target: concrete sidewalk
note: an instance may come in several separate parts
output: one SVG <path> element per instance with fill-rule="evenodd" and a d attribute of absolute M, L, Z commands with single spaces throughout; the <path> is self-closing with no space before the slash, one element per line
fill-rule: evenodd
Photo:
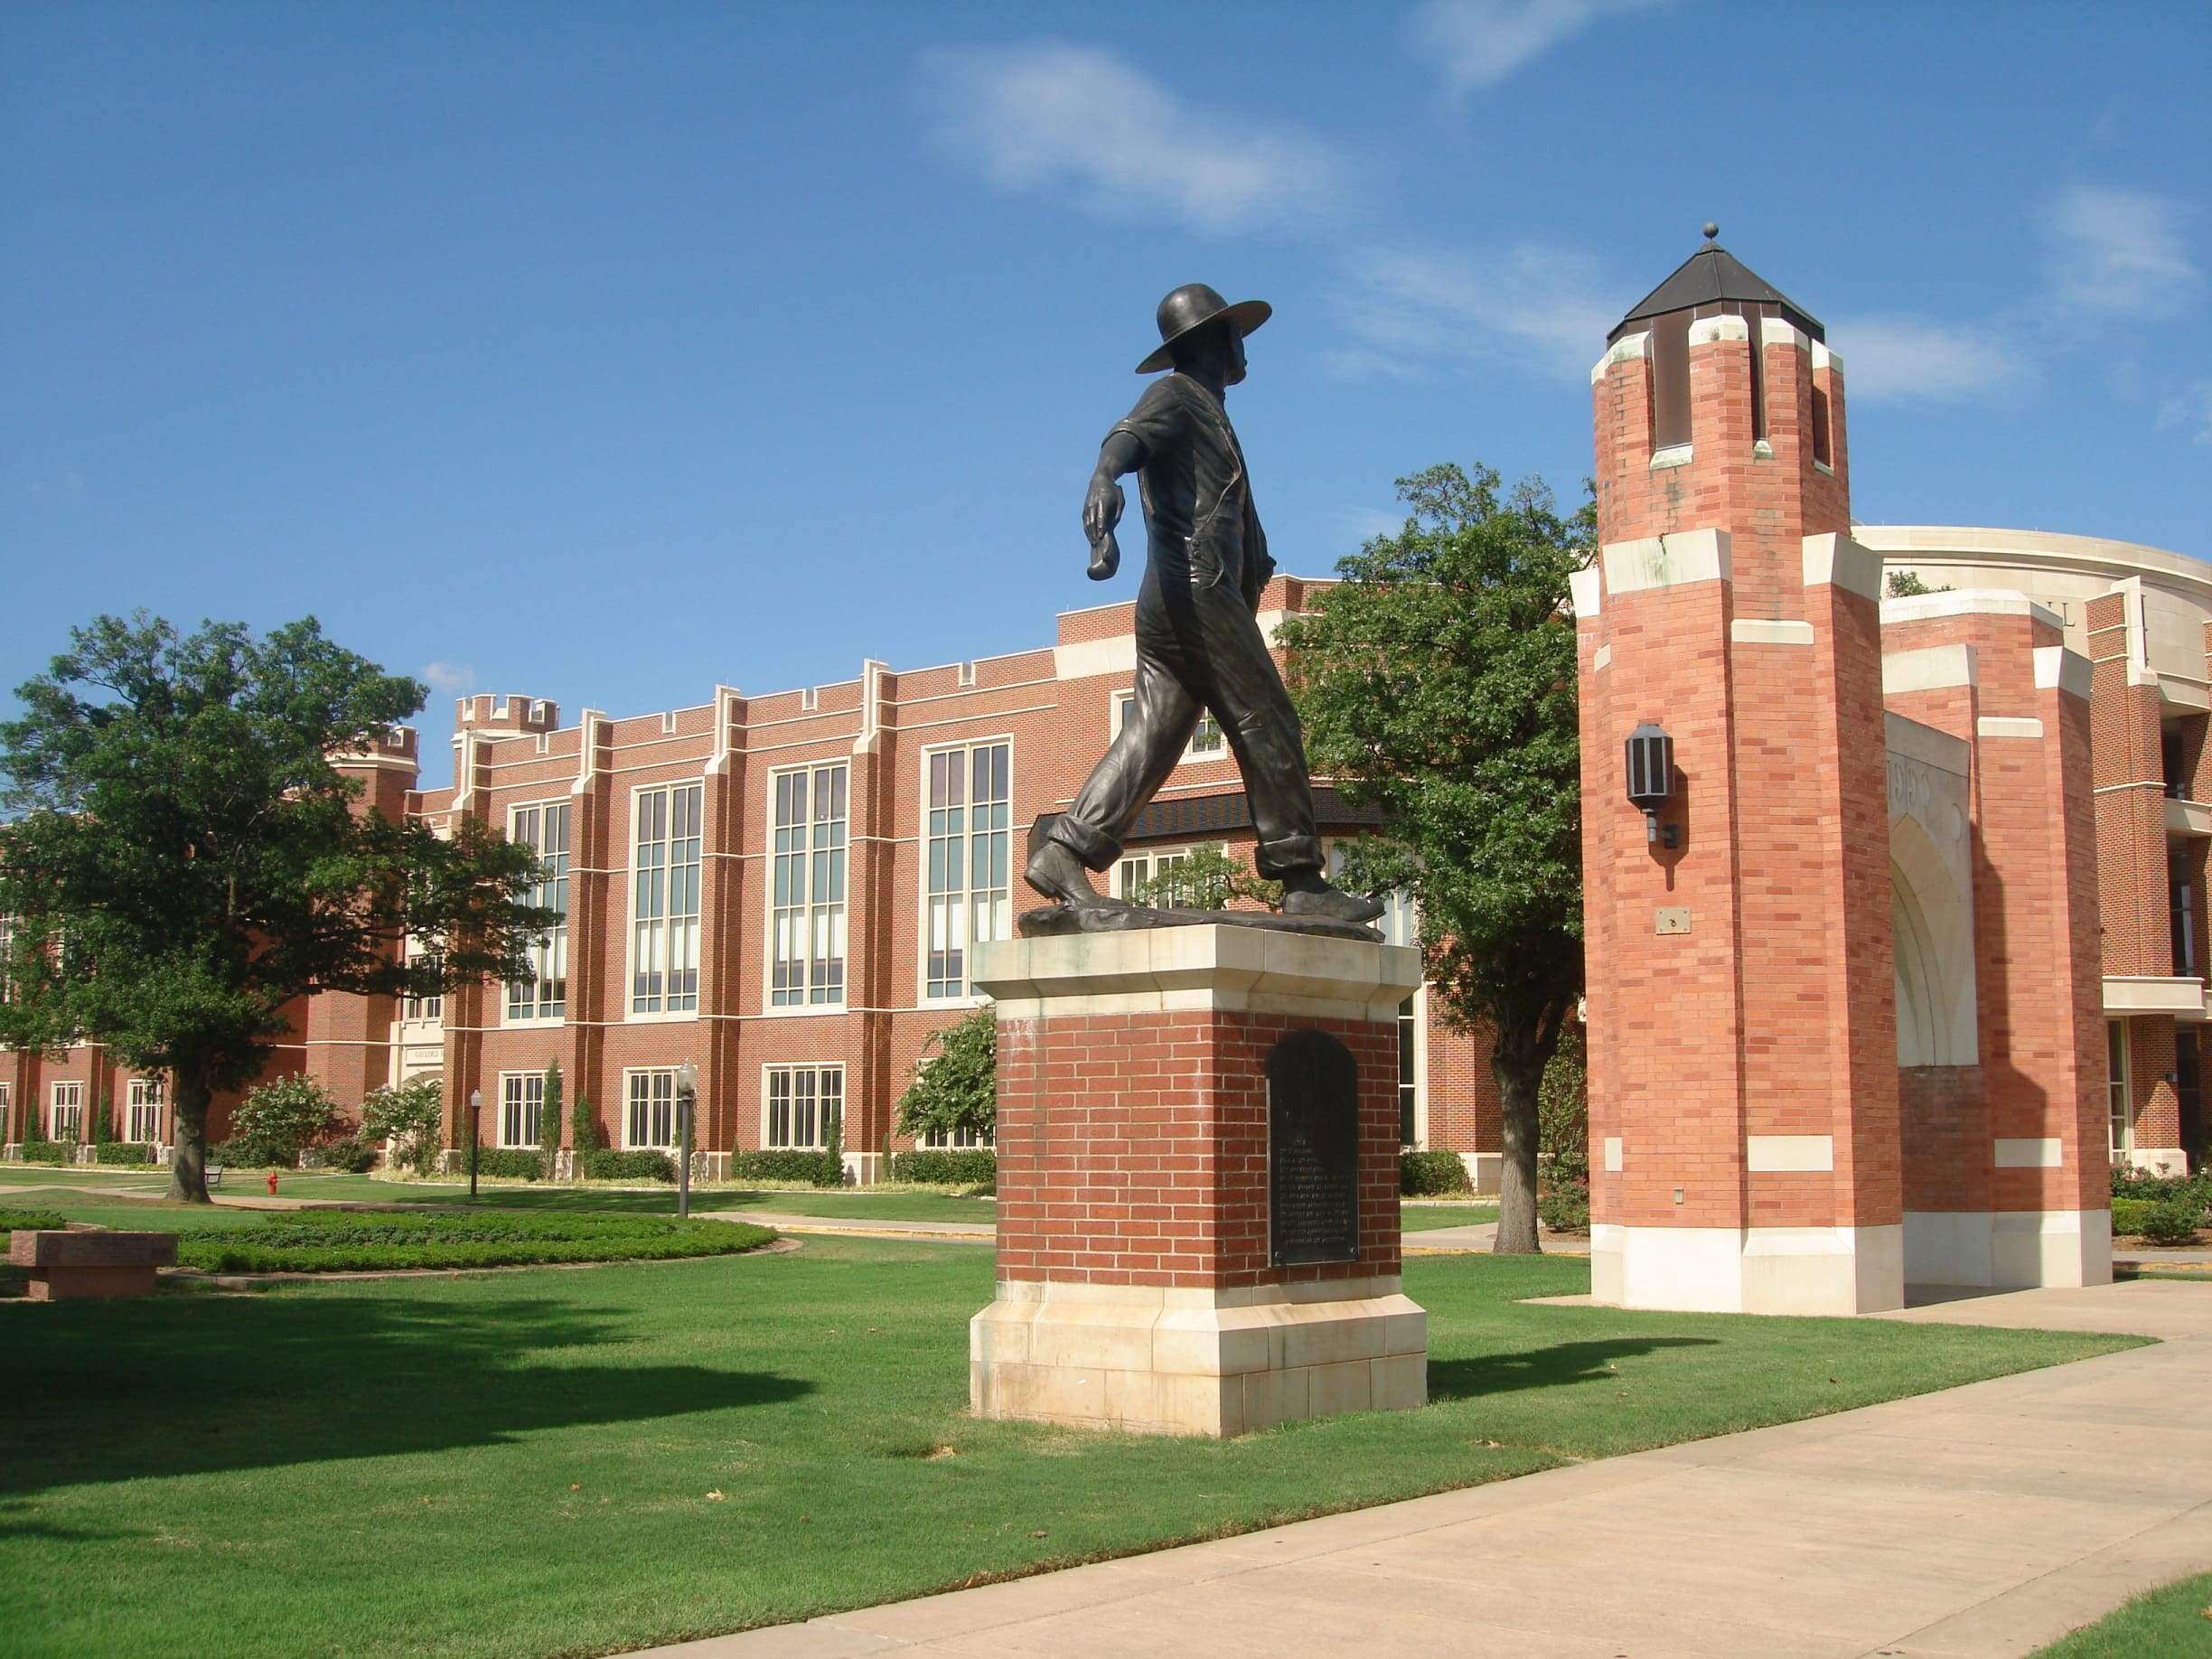
<path fill-rule="evenodd" d="M 1071 1659 L 1140 1654 L 1288 1655 L 1550 1659 L 1992 1659 L 2027 1654 L 2143 1589 L 2212 1565 L 2212 1429 L 2199 1403 L 2212 1396 L 2212 1287 L 2140 1280 L 2101 1289 L 2033 1291 L 1950 1301 L 1889 1316 L 1909 1321 L 2136 1332 L 2162 1338 L 2160 1345 L 1815 1420 L 1607 1460 L 1226 1540 L 657 1651 L 686 1659 L 848 1659 L 897 1653 L 926 1659 Z"/>
<path fill-rule="evenodd" d="M 745 1222 L 773 1228 L 779 1232 L 838 1236 L 917 1238 L 953 1242 L 994 1243 L 996 1228 L 989 1223 L 812 1216 L 752 1210 L 712 1210 L 694 1208 L 694 1217 Z"/>

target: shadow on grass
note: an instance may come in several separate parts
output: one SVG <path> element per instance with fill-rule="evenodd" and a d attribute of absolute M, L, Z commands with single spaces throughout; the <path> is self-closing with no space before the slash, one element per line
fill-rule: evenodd
<path fill-rule="evenodd" d="M 1544 1348 L 1468 1359 L 1430 1360 L 1428 1371 L 1429 1398 L 1433 1401 L 1477 1398 L 1522 1390 L 1545 1388 L 1616 1378 L 1607 1367 L 1617 1360 L 1643 1355 L 1663 1349 L 1717 1345 L 1718 1338 L 1654 1336 L 1561 1344 Z"/>
<path fill-rule="evenodd" d="M 535 1430 L 584 1424 L 614 1424 L 789 1401 L 813 1391 L 805 1379 L 689 1364 L 636 1363 L 636 1330 L 622 1312 L 517 1298 L 462 1305 L 398 1297 L 296 1298 L 172 1298 L 0 1310 L 8 1410 L 0 1421 L 0 1492 L 26 1493 L 58 1486 L 498 1445 Z M 560 1350 L 549 1364 L 532 1351 Z"/>

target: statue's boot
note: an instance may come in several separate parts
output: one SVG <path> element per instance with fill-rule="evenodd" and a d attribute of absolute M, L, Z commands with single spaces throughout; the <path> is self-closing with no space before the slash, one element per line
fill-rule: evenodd
<path fill-rule="evenodd" d="M 1288 876 L 1281 911 L 1286 915 L 1313 917 L 1355 923 L 1369 923 L 1382 916 L 1386 907 L 1382 899 L 1345 893 L 1315 874 Z"/>
<path fill-rule="evenodd" d="M 1089 872 L 1072 849 L 1058 841 L 1046 840 L 1026 867 L 1025 878 L 1033 888 L 1048 898 L 1078 910 L 1119 909 L 1129 907 L 1127 901 L 1099 893 L 1091 884 Z"/>

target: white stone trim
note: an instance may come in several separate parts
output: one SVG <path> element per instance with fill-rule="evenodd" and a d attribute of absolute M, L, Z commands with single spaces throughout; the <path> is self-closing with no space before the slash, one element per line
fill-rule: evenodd
<path fill-rule="evenodd" d="M 1963 642 L 1940 645 L 1886 652 L 1882 656 L 1883 693 L 1886 698 L 1920 691 L 1976 686 L 1979 682 L 1976 647 Z"/>
<path fill-rule="evenodd" d="M 1756 1173 L 1832 1171 L 1833 1167 L 1833 1136 L 1824 1134 L 1754 1135 L 1746 1137 L 1747 1170 Z"/>
<path fill-rule="evenodd" d="M 1610 369 L 1619 363 L 1643 359 L 1646 354 L 1650 335 L 1648 330 L 1627 335 L 1612 344 L 1591 369 L 1589 378 L 1592 387 L 1602 383 Z"/>
<path fill-rule="evenodd" d="M 1970 742 L 1936 727 L 1891 712 L 1885 712 L 1886 747 L 1889 755 L 1919 763 L 1962 778 L 1970 773 L 1973 748 Z"/>
<path fill-rule="evenodd" d="M 1001 1020 L 1190 1010 L 1242 1011 L 1396 1022 L 1398 1007 L 1423 980 L 1419 950 L 1224 924 L 1203 924 L 991 942 L 977 944 L 971 982 L 997 1002 Z"/>
<path fill-rule="evenodd" d="M 1993 588 L 1964 588 L 1917 595 L 1886 598 L 1881 601 L 1881 617 L 1885 624 L 1971 615 L 2016 615 L 2031 617 L 2062 632 L 2065 623 L 2060 614 L 2017 591 Z"/>
<path fill-rule="evenodd" d="M 2041 739 L 2045 734 L 2044 723 L 2038 717 L 2013 717 L 1983 716 L 1978 717 L 1976 725 L 1977 736 L 1982 737 Z"/>
<path fill-rule="evenodd" d="M 2212 837 L 2212 805 L 2167 796 L 2163 801 L 2165 828 L 2170 834 L 2196 839 Z"/>
<path fill-rule="evenodd" d="M 1570 595 L 1573 612 L 1578 622 L 1595 618 L 1602 614 L 1603 578 L 1599 569 L 1595 564 L 1570 573 Z"/>
<path fill-rule="evenodd" d="M 1617 1306 L 1674 1311 L 1823 1315 L 1861 1314 L 1900 1308 L 1903 1303 L 1904 1232 L 1900 1226 L 1839 1227 L 1672 1228 L 1602 1224 L 1592 1227 L 1592 1299 Z"/>
<path fill-rule="evenodd" d="M 2136 976 L 2104 976 L 2102 981 L 2104 1012 L 2108 1016 L 2153 1015 L 2167 1014 L 2182 1019 L 2201 1020 L 2206 1017 L 2205 979 L 2194 977 Z"/>
<path fill-rule="evenodd" d="M 1054 646 L 1055 680 L 1065 680 L 1091 678 L 1103 675 L 1133 673 L 1137 661 L 1136 643 L 1133 633 L 1097 640 Z"/>
<path fill-rule="evenodd" d="M 2088 1286 L 2112 1282 L 2110 1211 L 2103 1208 L 2085 1211 L 1907 1212 L 1904 1218 L 1907 1281 L 1917 1285 L 1953 1285 L 2010 1289 Z"/>
<path fill-rule="evenodd" d="M 1813 340 L 1810 343 L 1813 370 L 1816 372 L 1825 368 L 1839 377 L 1843 371 L 1843 359 L 1820 340 Z"/>
<path fill-rule="evenodd" d="M 1749 330 L 1747 319 L 1740 315 L 1725 314 L 1693 320 L 1689 326 L 1687 338 L 1690 347 L 1723 341 L 1749 341 Z"/>
<path fill-rule="evenodd" d="M 2090 698 L 2093 680 L 2093 667 L 2088 658 L 2062 645 L 2033 648 L 2034 682 L 2039 689 L 2057 689 L 2085 699 Z"/>
<path fill-rule="evenodd" d="M 1729 531 L 1708 529 L 1607 544 L 1600 549 L 1606 590 L 1612 595 L 1680 586 L 1708 580 L 1732 581 L 1731 539 Z"/>
<path fill-rule="evenodd" d="M 1802 538 L 1802 577 L 1806 587 L 1830 584 L 1879 604 L 1883 569 L 1879 556 L 1855 542 L 1848 534 L 1828 532 Z"/>
<path fill-rule="evenodd" d="M 1661 447 L 1654 451 L 1647 470 L 1654 471 L 1672 469 L 1690 464 L 1694 457 L 1694 445 L 1691 442 Z"/>
<path fill-rule="evenodd" d="M 1786 344 L 1804 351 L 1810 343 L 1809 337 L 1785 318 L 1767 316 L 1761 318 L 1761 342 L 1763 347 L 1779 344 Z"/>
<path fill-rule="evenodd" d="M 1134 1430 L 1229 1437 L 1282 1421 L 1358 1410 L 1413 1409 L 1426 1403 L 1426 1313 L 1399 1291 L 1397 1278 L 1270 1286 L 1237 1290 L 1001 1280 L 996 1300 L 970 1321 L 970 1398 L 978 1416 L 1091 1424 Z"/>
<path fill-rule="evenodd" d="M 2058 1168 L 2063 1167 L 2063 1145 L 2060 1137 L 1998 1139 L 1993 1141 L 1994 1167 L 2001 1168 Z"/>
<path fill-rule="evenodd" d="M 2152 1174 L 2179 1176 L 2187 1172 L 2187 1159 L 2185 1152 L 2179 1148 L 2131 1148 L 2123 1156 L 2131 1168 Z"/>
<path fill-rule="evenodd" d="M 1593 654 L 1592 664 L 1593 671 L 1599 671 L 1608 668 L 1612 658 L 1611 645 L 1608 643 L 1598 647 Z"/>
<path fill-rule="evenodd" d="M 1748 643 L 1809 646 L 1814 642 L 1814 631 L 1811 622 L 1797 620 L 1769 620 L 1734 618 L 1730 624 L 1730 639 L 1733 643 Z"/>
<path fill-rule="evenodd" d="M 1624 1137 L 1619 1136 L 1604 1137 L 1602 1143 L 1602 1158 L 1603 1168 L 1608 1173 L 1620 1173 L 1625 1167 Z"/>

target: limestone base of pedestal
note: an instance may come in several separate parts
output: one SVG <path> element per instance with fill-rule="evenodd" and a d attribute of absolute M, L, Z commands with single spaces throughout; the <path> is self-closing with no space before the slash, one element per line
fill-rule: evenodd
<path fill-rule="evenodd" d="M 970 1404 L 978 1415 L 1225 1439 L 1284 1421 L 1357 1411 L 1417 1408 L 1426 1403 L 1426 1315 L 1392 1277 L 1224 1289 L 1001 1280 L 997 1300 L 970 1321 Z"/>

